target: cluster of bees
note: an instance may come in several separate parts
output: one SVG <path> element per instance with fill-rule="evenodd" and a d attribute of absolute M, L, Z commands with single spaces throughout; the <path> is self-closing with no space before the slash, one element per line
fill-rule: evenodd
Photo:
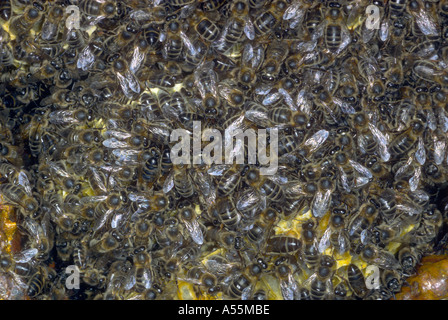
<path fill-rule="evenodd" d="M 445 253 L 445 240 L 448 113 L 448 0 L 319 0 L 78 0 L 0 0 L 0 66 L 1 70 L 0 189 L 4 204 L 12 206 L 20 244 L 8 252 L 5 238 L 1 236 L 0 273 L 3 299 L 62 299 L 389 299 L 395 296 L 426 254 Z M 278 171 L 273 175 L 260 175 L 261 164 L 172 164 L 170 133 L 178 127 L 192 132 L 194 120 L 204 129 L 278 129 Z M 79 276 L 79 288 L 68 286 L 68 266 L 75 266 Z M 376 27 L 370 27 L 368 5 L 374 5 L 380 16 Z M 379 272 L 371 279 L 372 267 Z M 72 19 L 79 18 L 79 29 Z"/>

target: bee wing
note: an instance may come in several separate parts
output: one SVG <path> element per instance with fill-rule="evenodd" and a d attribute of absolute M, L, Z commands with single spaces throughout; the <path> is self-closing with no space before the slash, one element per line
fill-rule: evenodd
<path fill-rule="evenodd" d="M 313 199 L 312 206 L 312 212 L 313 216 L 319 218 L 323 217 L 328 210 L 330 205 L 331 194 L 331 190 L 326 190 L 325 192 L 317 191 Z"/>
<path fill-rule="evenodd" d="M 174 185 L 174 170 L 172 170 L 164 182 L 163 187 L 163 192 L 166 194 L 170 192 L 173 189 Z"/>
<path fill-rule="evenodd" d="M 249 300 L 252 294 L 251 295 L 253 287 L 254 286 L 250 285 L 249 286 L 244 289 L 243 289 L 241 297 L 241 300 Z"/>
<path fill-rule="evenodd" d="M 129 67 L 130 71 L 134 74 L 139 70 L 144 60 L 146 55 L 144 51 L 140 50 L 140 47 L 138 46 L 137 45 L 134 49 L 131 61 Z"/>
<path fill-rule="evenodd" d="M 408 158 L 408 160 L 405 165 L 401 166 L 397 171 L 395 174 L 395 178 L 396 180 L 398 179 L 404 174 L 411 164 L 413 160 L 411 155 L 411 157 Z"/>
<path fill-rule="evenodd" d="M 95 60 L 95 57 L 91 50 L 89 45 L 88 45 L 79 53 L 77 63 L 77 68 L 84 70 L 82 71 L 87 71 L 93 64 Z"/>
<path fill-rule="evenodd" d="M 190 39 L 184 32 L 180 32 L 180 36 L 186 48 L 190 54 L 190 55 L 195 56 L 197 55 L 197 50 L 193 43 Z"/>
<path fill-rule="evenodd" d="M 17 262 L 22 263 L 26 263 L 30 261 L 38 252 L 38 249 L 36 248 L 28 248 L 30 249 L 26 249 L 19 252 L 14 255 L 14 261 Z"/>
<path fill-rule="evenodd" d="M 130 147 L 128 143 L 124 141 L 118 140 L 119 139 L 112 137 L 114 138 L 106 139 L 103 141 L 103 145 L 108 148 L 113 148 L 113 149 L 117 148 L 121 149 L 128 148 Z"/>
<path fill-rule="evenodd" d="M 261 201 L 260 194 L 253 189 L 254 188 L 249 188 L 245 190 L 244 190 L 242 194 L 240 194 L 236 203 L 236 208 L 240 211 L 244 211 L 248 208 L 254 207 L 255 204 L 255 209 L 258 209 L 257 202 L 259 205 Z"/>
<path fill-rule="evenodd" d="M 338 55 L 349 45 L 352 40 L 351 34 L 347 27 L 343 23 L 341 30 L 341 36 L 343 40 L 340 45 L 337 51 L 336 50 L 336 55 Z"/>
<path fill-rule="evenodd" d="M 325 231 L 320 240 L 318 245 L 318 249 L 320 253 L 323 253 L 330 245 L 331 228 L 330 230 L 329 226 Z"/>
<path fill-rule="evenodd" d="M 363 176 L 369 179 L 371 179 L 373 176 L 369 169 L 363 166 L 357 162 L 353 160 L 350 159 L 349 162 L 355 170 Z"/>
<path fill-rule="evenodd" d="M 96 219 L 94 224 L 94 228 L 93 228 L 95 232 L 99 230 L 104 226 L 106 225 L 106 221 L 107 222 L 114 211 L 114 209 L 109 209 L 98 219 Z"/>
<path fill-rule="evenodd" d="M 120 163 L 125 164 L 138 164 L 138 156 L 140 152 L 141 151 L 130 149 L 114 149 L 112 152 L 115 157 L 116 157 L 115 160 Z"/>
<path fill-rule="evenodd" d="M 304 183 L 298 180 L 293 180 L 295 181 L 289 181 L 285 186 L 284 190 L 286 198 L 291 199 L 295 199 L 304 195 L 305 195 L 305 193 L 302 187 Z"/>
<path fill-rule="evenodd" d="M 283 299 L 286 300 L 294 300 L 299 290 L 298 289 L 298 285 L 297 283 L 291 274 L 290 273 L 287 280 L 280 280 L 280 290 L 282 294 Z"/>
<path fill-rule="evenodd" d="M 379 38 L 382 42 L 386 42 L 389 37 L 389 19 L 383 19 L 383 20 L 378 31 Z"/>
<path fill-rule="evenodd" d="M 290 28 L 294 28 L 302 22 L 305 15 L 306 11 L 303 7 L 300 1 L 296 1 L 288 7 L 285 11 L 283 15 L 283 19 L 290 21 L 289 26 Z"/>
<path fill-rule="evenodd" d="M 254 40 L 255 36 L 255 29 L 252 20 L 247 16 L 243 19 L 245 20 L 244 29 L 243 28 L 244 33 L 249 40 Z"/>
<path fill-rule="evenodd" d="M 19 185 L 21 185 L 26 193 L 28 194 L 26 195 L 32 196 L 32 188 L 27 174 L 26 171 L 22 170 L 20 170 L 18 176 L 18 181 Z"/>
<path fill-rule="evenodd" d="M 204 237 L 200 226 L 196 218 L 191 221 L 189 221 L 185 220 L 184 222 L 187 229 L 192 239 L 196 244 L 201 245 L 204 243 Z"/>
<path fill-rule="evenodd" d="M 266 110 L 263 110 L 259 108 L 257 109 L 251 109 L 246 111 L 245 114 L 246 119 L 255 124 L 265 128 L 270 126 L 271 124 L 267 113 Z"/>
<path fill-rule="evenodd" d="M 382 160 L 387 162 L 390 158 L 390 154 L 388 150 L 388 138 L 375 126 L 371 123 L 369 123 L 369 127 L 374 137 L 378 144 L 379 149 L 378 150 L 380 156 Z"/>
<path fill-rule="evenodd" d="M 220 176 L 222 175 L 233 166 L 229 164 L 213 164 L 207 171 L 208 174 L 214 176 Z"/>
<path fill-rule="evenodd" d="M 351 187 L 348 182 L 348 178 L 346 173 L 345 172 L 342 167 L 339 166 L 340 176 L 342 186 L 345 191 L 349 193 L 351 191 Z"/>
<path fill-rule="evenodd" d="M 434 160 L 437 165 L 440 165 L 443 161 L 446 150 L 446 142 L 443 140 L 437 140 L 436 136 L 435 138 L 434 136 L 434 150 L 433 154 L 434 156 Z"/>
<path fill-rule="evenodd" d="M 369 242 L 370 236 L 370 231 L 368 229 L 364 229 L 361 233 L 360 235 L 360 239 L 362 244 L 367 244 Z"/>
<path fill-rule="evenodd" d="M 150 269 L 146 268 L 145 267 L 143 274 L 143 279 L 142 279 L 144 287 L 147 289 L 150 289 L 152 285 L 152 274 Z"/>
<path fill-rule="evenodd" d="M 424 164 L 426 160 L 426 152 L 422 137 L 420 136 L 418 140 L 416 153 L 415 151 L 414 156 L 414 157 L 417 162 L 421 165 L 425 165 Z"/>
<path fill-rule="evenodd" d="M 134 272 L 130 272 L 130 274 L 126 275 L 126 277 L 124 281 L 123 286 L 125 290 L 131 290 L 134 286 L 136 283 L 136 278 Z"/>
<path fill-rule="evenodd" d="M 288 91 L 282 88 L 281 87 L 278 91 L 282 96 L 284 101 L 285 101 L 289 108 L 293 111 L 297 111 L 298 109 L 297 105 L 294 102 L 294 100 Z"/>
<path fill-rule="evenodd" d="M 421 8 L 418 12 L 414 13 L 415 20 L 418 26 L 422 32 L 426 36 L 435 36 L 439 35 L 439 27 L 437 23 L 433 18 L 432 16 L 428 14 L 428 12 L 422 9 Z"/>
<path fill-rule="evenodd" d="M 209 175 L 204 172 L 200 171 L 201 172 L 193 172 L 192 176 L 195 184 L 197 188 L 204 197 L 208 199 L 213 203 L 216 198 L 216 190 L 213 180 Z"/>
<path fill-rule="evenodd" d="M 132 136 L 132 134 L 128 132 L 120 130 L 107 130 L 105 133 L 105 137 L 111 138 L 115 138 L 121 140 L 123 140 Z"/>
<path fill-rule="evenodd" d="M 274 92 L 270 92 L 267 94 L 266 95 L 262 102 L 263 105 L 268 106 L 273 104 L 278 101 L 282 98 L 282 95 L 277 91 L 272 91 Z"/>
<path fill-rule="evenodd" d="M 387 251 L 382 250 L 380 251 L 379 251 L 377 256 L 374 260 L 375 264 L 376 264 L 381 268 L 391 270 L 397 270 L 401 268 L 401 266 L 397 259 L 395 258 L 393 254 Z"/>
<path fill-rule="evenodd" d="M 342 112 L 346 114 L 353 114 L 356 112 L 353 106 L 350 104 L 338 98 L 334 97 L 333 100 L 334 103 L 339 106 Z"/>
<path fill-rule="evenodd" d="M 306 90 L 304 89 L 303 89 L 298 92 L 296 100 L 296 104 L 302 112 L 308 115 L 310 115 L 311 114 L 312 106 L 310 99 L 308 98 L 308 94 Z"/>
<path fill-rule="evenodd" d="M 322 129 L 315 133 L 308 139 L 303 143 L 303 147 L 308 147 L 311 153 L 318 149 L 327 139 L 330 133 L 326 130 Z"/>
<path fill-rule="evenodd" d="M 419 166 L 417 166 L 414 171 L 414 172 L 413 176 L 409 179 L 409 184 L 411 192 L 412 191 L 416 191 L 418 187 L 420 181 L 421 173 L 421 167 Z"/>

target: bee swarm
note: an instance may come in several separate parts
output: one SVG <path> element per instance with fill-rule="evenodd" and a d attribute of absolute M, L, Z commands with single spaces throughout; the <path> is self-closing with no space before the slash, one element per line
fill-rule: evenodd
<path fill-rule="evenodd" d="M 426 255 L 446 253 L 448 141 L 448 0 L 353 0 L 211 0 L 0 0 L 0 192 L 3 210 L 0 225 L 0 299 L 253 299 L 257 300 L 390 299 L 396 295 Z M 268 140 L 265 147 L 279 164 L 274 175 L 262 175 L 263 162 L 248 163 L 247 145 L 244 164 L 173 164 L 171 134 L 176 128 L 193 132 L 199 123 L 201 129 L 265 129 L 271 134 L 278 128 L 278 141 Z M 378 24 L 372 26 L 369 4 L 379 16 Z"/>

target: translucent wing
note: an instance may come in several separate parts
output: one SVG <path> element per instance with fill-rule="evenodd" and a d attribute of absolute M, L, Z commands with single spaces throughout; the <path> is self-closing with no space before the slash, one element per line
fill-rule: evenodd
<path fill-rule="evenodd" d="M 247 16 L 245 17 L 245 21 L 244 30 L 243 28 L 244 33 L 249 40 L 254 40 L 255 36 L 255 29 L 252 20 Z"/>
<path fill-rule="evenodd" d="M 311 153 L 318 149 L 327 139 L 329 135 L 329 133 L 327 130 L 321 129 L 303 143 L 304 147 L 308 148 L 309 152 Z"/>
<path fill-rule="evenodd" d="M 372 174 L 369 169 L 363 166 L 357 162 L 353 160 L 350 159 L 349 162 L 356 171 L 363 176 L 369 178 L 367 179 L 371 179 L 373 177 Z"/>
<path fill-rule="evenodd" d="M 389 161 L 390 157 L 390 154 L 388 150 L 388 140 L 386 136 L 375 126 L 371 123 L 369 123 L 369 127 L 374 137 L 378 144 L 378 151 L 380 156 L 383 161 Z"/>
<path fill-rule="evenodd" d="M 185 226 L 192 239 L 196 244 L 201 245 L 204 243 L 204 237 L 201 228 L 197 219 L 194 219 L 190 220 L 183 220 Z"/>
<path fill-rule="evenodd" d="M 423 141 L 422 137 L 420 136 L 418 140 L 417 149 L 414 155 L 415 159 L 420 165 L 424 165 L 424 164 L 426 160 L 426 152 Z"/>
<path fill-rule="evenodd" d="M 84 70 L 82 71 L 87 71 L 94 64 L 95 58 L 95 57 L 91 50 L 89 45 L 87 45 L 79 54 L 77 64 L 77 68 Z"/>
<path fill-rule="evenodd" d="M 32 196 L 32 188 L 27 174 L 26 171 L 22 170 L 21 169 L 18 175 L 18 181 L 19 185 L 21 185 L 25 191 L 29 196 Z"/>
<path fill-rule="evenodd" d="M 409 179 L 409 184 L 411 192 L 412 191 L 416 191 L 418 187 L 420 181 L 421 173 L 421 167 L 419 166 L 417 166 L 414 171 L 414 172 L 413 176 Z"/>
<path fill-rule="evenodd" d="M 38 252 L 38 249 L 36 248 L 30 248 L 19 252 L 14 255 L 14 261 L 17 262 L 22 263 L 26 263 L 30 261 Z"/>
<path fill-rule="evenodd" d="M 425 36 L 436 36 L 440 33 L 438 32 L 439 28 L 437 24 L 437 23 L 427 11 L 421 8 L 421 9 L 416 12 L 413 12 L 414 17 L 417 24 L 420 29 Z"/>
<path fill-rule="evenodd" d="M 139 70 L 144 60 L 146 55 L 144 51 L 140 50 L 140 47 L 138 46 L 137 45 L 134 49 L 131 61 L 129 67 L 130 71 L 134 74 Z"/>
<path fill-rule="evenodd" d="M 173 189 L 174 185 L 174 170 L 172 170 L 164 182 L 163 188 L 163 192 L 166 194 L 170 192 Z"/>
<path fill-rule="evenodd" d="M 312 210 L 313 216 L 319 218 L 323 217 L 328 210 L 330 205 L 331 194 L 331 190 L 327 190 L 324 192 L 319 191 L 315 194 L 312 205 Z"/>
<path fill-rule="evenodd" d="M 330 228 L 327 228 L 324 233 L 319 242 L 318 247 L 319 252 L 322 253 L 330 246 L 330 242 L 331 230 Z"/>

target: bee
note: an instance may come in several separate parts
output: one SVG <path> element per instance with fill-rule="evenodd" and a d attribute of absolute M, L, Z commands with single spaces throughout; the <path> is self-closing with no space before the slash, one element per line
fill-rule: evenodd
<path fill-rule="evenodd" d="M 38 218 L 40 214 L 39 211 L 39 203 L 32 193 L 31 185 L 27 177 L 25 175 L 22 180 L 23 181 L 18 180 L 19 184 L 7 183 L 0 185 L 0 190 L 2 194 L 5 198 L 8 203 L 19 206 L 21 211 L 23 215 L 34 218 Z"/>
<path fill-rule="evenodd" d="M 79 7 L 83 13 L 84 13 L 90 16 L 100 16 L 109 17 L 113 15 L 115 13 L 116 9 L 116 5 L 111 1 L 99 0 L 84 0 L 80 1 Z"/>
<path fill-rule="evenodd" d="M 410 124 L 409 128 L 402 133 L 396 136 L 390 143 L 389 147 L 389 151 L 392 157 L 397 157 L 409 151 L 417 142 L 419 136 L 424 129 L 423 123 L 419 120 L 413 120 Z"/>
<path fill-rule="evenodd" d="M 182 70 L 185 72 L 192 72 L 203 63 L 204 60 L 209 51 L 208 46 L 204 42 L 199 39 L 191 41 L 191 43 L 187 42 L 188 44 L 185 51 L 185 61 L 181 65 Z"/>
<path fill-rule="evenodd" d="M 298 282 L 293 277 L 294 271 L 289 265 L 281 264 L 276 269 L 276 274 L 280 280 L 280 286 L 282 295 L 284 300 L 297 300 L 299 293 L 299 286 Z"/>
<path fill-rule="evenodd" d="M 148 158 L 144 164 L 141 169 L 141 175 L 143 179 L 144 180 L 151 184 L 151 183 L 155 183 L 159 178 L 160 170 L 160 166 L 161 156 L 159 151 L 155 148 L 151 148 L 149 151 L 151 156 Z"/>
<path fill-rule="evenodd" d="M 29 297 L 33 298 L 38 296 L 39 295 L 46 289 L 47 283 L 46 281 L 49 279 L 49 273 L 48 268 L 42 266 L 38 266 L 35 272 L 30 278 L 27 285 L 28 285 L 27 294 Z"/>
<path fill-rule="evenodd" d="M 4 0 L 0 2 L 0 18 L 4 20 L 5 21 L 9 21 L 9 18 L 10 20 L 12 14 L 11 1 L 9 0 Z"/>
<path fill-rule="evenodd" d="M 325 231 L 319 243 L 318 249 L 322 254 L 328 247 L 331 244 L 334 249 L 340 254 L 344 254 L 349 248 L 350 244 L 350 240 L 349 236 L 345 230 L 344 231 L 345 226 L 344 217 L 339 214 L 332 214 L 330 218 L 329 227 Z"/>
<path fill-rule="evenodd" d="M 23 226 L 32 241 L 31 240 L 30 247 L 33 249 L 37 249 L 37 252 L 34 257 L 38 261 L 44 261 L 49 258 L 50 252 L 53 248 L 54 244 L 54 233 L 53 227 L 50 222 L 50 216 L 47 212 L 41 216 L 39 223 L 30 217 L 26 217 L 24 221 Z"/>
<path fill-rule="evenodd" d="M 247 295 L 250 291 L 252 287 L 252 283 L 247 275 L 246 275 L 242 273 L 238 273 L 238 274 L 233 275 L 230 282 L 225 291 L 226 295 L 231 299 L 242 299 L 242 297 Z"/>
<path fill-rule="evenodd" d="M 146 252 L 141 252 L 134 255 L 135 280 L 135 288 L 136 292 L 141 293 L 151 288 L 153 279 L 153 272 L 151 266 L 151 262 L 152 260 L 150 255 Z"/>
<path fill-rule="evenodd" d="M 180 220 L 184 223 L 185 227 L 193 241 L 198 245 L 202 245 L 204 242 L 204 237 L 202 232 L 201 227 L 198 221 L 195 210 L 194 210 L 189 206 L 186 207 L 181 209 L 180 213 Z"/>
<path fill-rule="evenodd" d="M 201 287 L 205 289 L 207 293 L 216 293 L 216 292 L 218 288 L 218 282 L 216 276 L 209 272 L 204 268 L 194 266 L 190 268 L 187 272 L 186 276 L 186 280 L 200 286 Z"/>
<path fill-rule="evenodd" d="M 385 269 L 392 270 L 396 270 L 400 268 L 400 264 L 393 254 L 387 251 L 378 248 L 373 245 L 369 244 L 362 249 L 361 258 L 368 263 L 374 263 L 379 267 Z"/>
<path fill-rule="evenodd" d="M 355 296 L 361 299 L 363 299 L 366 295 L 368 291 L 368 290 L 366 286 L 366 282 L 363 274 L 359 267 L 354 264 L 349 264 L 347 268 L 347 276 L 348 282 L 350 289 Z"/>
<path fill-rule="evenodd" d="M 12 18 L 10 24 L 10 32 L 16 36 L 20 36 L 26 34 L 37 22 L 41 20 L 42 16 L 42 12 L 37 9 L 33 7 L 27 7 L 23 13 L 23 14 L 17 16 Z"/>
<path fill-rule="evenodd" d="M 257 72 L 261 67 L 262 63 L 264 60 L 264 49 L 262 46 L 258 45 L 255 46 L 247 42 L 243 49 L 240 68 L 235 69 L 234 73 L 237 75 L 238 83 L 244 90 L 248 90 L 253 87 L 253 86 L 257 80 Z"/>
<path fill-rule="evenodd" d="M 246 99 L 244 94 L 242 90 L 238 89 L 236 85 L 232 84 L 229 84 L 221 83 L 217 85 L 219 95 L 227 102 L 230 107 L 237 108 L 242 107 Z"/>
<path fill-rule="evenodd" d="M 383 270 L 381 276 L 381 283 L 389 292 L 393 293 L 397 293 L 401 291 L 402 284 L 403 282 L 402 278 L 399 273 L 395 270 Z"/>
<path fill-rule="evenodd" d="M 224 55 L 228 54 L 235 45 L 240 42 L 244 34 L 248 39 L 253 40 L 255 36 L 255 32 L 253 23 L 250 19 L 248 14 L 250 9 L 246 0 L 238 0 L 231 4 L 231 16 L 228 20 L 226 24 L 221 31 L 221 33 L 217 39 L 212 45 L 212 48 L 219 53 Z"/>
<path fill-rule="evenodd" d="M 300 240 L 294 237 L 288 236 L 273 236 L 267 240 L 266 247 L 266 254 L 294 254 L 300 250 L 301 250 L 302 244 Z"/>
<path fill-rule="evenodd" d="M 269 200 L 273 202 L 281 202 L 285 197 L 283 188 L 281 184 L 284 181 L 279 177 L 273 176 L 275 177 L 270 178 L 261 175 L 259 170 L 255 168 L 251 168 L 246 174 L 246 179 L 247 183 L 257 190 L 260 190 L 261 194 Z"/>
<path fill-rule="evenodd" d="M 113 70 L 120 86 L 120 87 L 127 98 L 132 99 L 135 95 L 140 93 L 141 89 L 140 83 L 135 75 L 130 68 L 126 61 L 122 59 L 117 59 L 113 64 Z"/>
<path fill-rule="evenodd" d="M 269 5 L 268 9 L 264 11 L 254 20 L 253 25 L 254 23 L 255 34 L 259 36 L 263 36 L 269 34 L 271 30 L 275 29 L 275 28 L 280 22 L 284 17 L 285 11 L 289 8 L 286 2 L 282 0 L 276 0 Z"/>
<path fill-rule="evenodd" d="M 221 103 L 217 90 L 218 77 L 216 72 L 213 69 L 211 64 L 207 63 L 200 68 L 198 68 L 194 73 L 195 83 L 198 89 L 202 99 L 202 106 L 204 113 L 206 117 L 217 117 L 219 114 L 218 110 Z"/>
<path fill-rule="evenodd" d="M 215 203 L 209 209 L 209 216 L 214 220 L 220 221 L 226 229 L 231 230 L 235 230 L 239 226 L 241 219 L 241 215 L 236 208 L 234 202 L 231 197 L 227 197 L 223 198 L 218 198 Z"/>

